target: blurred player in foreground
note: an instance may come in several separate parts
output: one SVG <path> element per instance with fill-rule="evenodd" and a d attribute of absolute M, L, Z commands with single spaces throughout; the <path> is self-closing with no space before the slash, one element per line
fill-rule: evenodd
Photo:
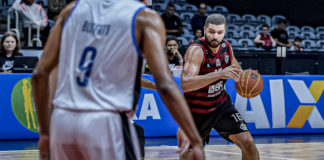
<path fill-rule="evenodd" d="M 196 129 L 187 105 L 177 86 L 174 82 L 170 73 L 166 57 L 163 51 L 163 47 L 165 43 L 165 28 L 158 14 L 150 9 L 145 8 L 143 4 L 137 1 L 129 0 L 120 1 L 116 0 L 81 0 L 69 4 L 60 14 L 45 46 L 43 55 L 36 68 L 32 77 L 33 92 L 39 124 L 40 137 L 39 142 L 40 158 L 56 160 L 75 159 L 91 159 L 95 160 L 108 159 L 131 159 L 140 159 L 138 142 L 134 129 L 130 124 L 128 113 L 133 113 L 139 96 L 142 57 L 146 58 L 152 74 L 156 83 L 156 87 L 170 112 L 189 138 L 192 145 L 192 151 L 190 157 L 194 159 L 204 159 L 203 147 L 201 139 Z M 49 75 L 53 69 L 58 64 L 57 86 L 53 101 L 54 109 L 49 104 Z"/>

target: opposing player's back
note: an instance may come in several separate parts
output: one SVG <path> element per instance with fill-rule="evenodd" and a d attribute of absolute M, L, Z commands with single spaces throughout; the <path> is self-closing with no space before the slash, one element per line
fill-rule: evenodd
<path fill-rule="evenodd" d="M 62 33 L 59 62 L 59 67 L 58 80 L 54 103 L 57 107 L 85 110 L 119 110 L 117 111 L 130 110 L 136 104 L 139 88 L 139 83 L 141 64 L 141 60 L 136 43 L 134 33 L 134 24 L 136 13 L 145 6 L 138 2 L 131 0 L 79 0 L 76 4 L 69 17 L 65 22 Z"/>

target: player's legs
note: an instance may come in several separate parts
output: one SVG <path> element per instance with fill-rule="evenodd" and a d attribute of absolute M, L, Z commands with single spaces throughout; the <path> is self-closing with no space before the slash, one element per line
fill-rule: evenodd
<path fill-rule="evenodd" d="M 245 160 L 245 159 L 252 160 L 258 160 L 259 158 L 259 153 L 257 149 L 253 139 L 247 127 L 246 123 L 243 118 L 233 105 L 230 100 L 223 105 L 221 110 L 217 113 L 219 115 L 215 115 L 218 119 L 214 125 L 214 129 L 225 139 L 236 144 L 241 150 L 242 152 L 242 159 Z"/>
<path fill-rule="evenodd" d="M 259 154 L 258 149 L 257 149 L 253 139 L 249 131 L 245 131 L 247 132 L 243 132 L 236 134 L 229 135 L 229 139 L 230 139 L 241 149 L 242 153 L 242 159 L 245 160 L 259 160 Z"/>
<path fill-rule="evenodd" d="M 93 112 L 89 113 L 85 112 L 74 112 L 61 109 L 54 109 L 51 120 L 50 138 L 51 160 L 65 160 L 69 159 L 88 160 L 122 159 L 140 160 L 140 156 L 137 138 L 134 128 L 128 122 L 129 119 L 124 115 L 120 115 L 119 113 L 105 112 Z"/>
<path fill-rule="evenodd" d="M 197 129 L 203 141 L 203 143 L 204 145 L 209 143 L 209 137 L 211 130 L 213 126 L 212 120 L 211 118 L 212 114 L 200 114 L 192 113 L 193 119 L 195 123 Z M 189 150 L 190 145 L 190 141 L 189 140 L 181 128 L 179 128 L 177 132 L 178 146 L 180 148 L 179 155 L 179 159 L 181 160 L 185 160 L 188 158 L 190 149 Z"/>

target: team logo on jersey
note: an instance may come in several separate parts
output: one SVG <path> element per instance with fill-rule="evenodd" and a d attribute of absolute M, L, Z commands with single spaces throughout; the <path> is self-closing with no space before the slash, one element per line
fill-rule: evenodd
<path fill-rule="evenodd" d="M 249 130 L 248 129 L 247 127 L 243 122 L 240 126 L 241 129 L 245 131 Z"/>
<path fill-rule="evenodd" d="M 32 95 L 31 85 L 30 78 L 24 78 L 17 82 L 14 87 L 12 91 L 11 97 L 11 101 L 12 109 L 16 118 L 24 127 L 33 132 L 39 132 L 37 131 L 38 125 L 38 120 L 37 120 L 35 108 L 33 100 Z"/>
<path fill-rule="evenodd" d="M 216 67 L 222 66 L 221 65 L 221 63 L 219 59 L 216 59 Z"/>
<path fill-rule="evenodd" d="M 224 57 L 226 63 L 228 63 L 229 59 L 229 55 L 225 55 L 225 59 Z"/>
<path fill-rule="evenodd" d="M 222 44 L 223 49 L 226 45 L 225 43 L 222 43 Z"/>
<path fill-rule="evenodd" d="M 211 65 L 207 64 L 207 68 L 210 68 L 210 66 Z"/>

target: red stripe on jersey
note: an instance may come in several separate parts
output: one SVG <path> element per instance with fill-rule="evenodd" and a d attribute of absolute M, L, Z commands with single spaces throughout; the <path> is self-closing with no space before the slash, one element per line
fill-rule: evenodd
<path fill-rule="evenodd" d="M 190 108 L 191 112 L 201 114 L 206 114 L 211 112 L 215 110 L 217 108 L 212 108 L 207 110 L 205 109 L 194 108 Z"/>
<path fill-rule="evenodd" d="M 221 96 L 215 100 L 210 101 L 206 101 L 194 99 L 187 100 L 187 103 L 190 104 L 197 105 L 208 106 L 212 106 L 217 104 L 218 103 L 222 104 L 227 100 L 227 96 Z"/>

